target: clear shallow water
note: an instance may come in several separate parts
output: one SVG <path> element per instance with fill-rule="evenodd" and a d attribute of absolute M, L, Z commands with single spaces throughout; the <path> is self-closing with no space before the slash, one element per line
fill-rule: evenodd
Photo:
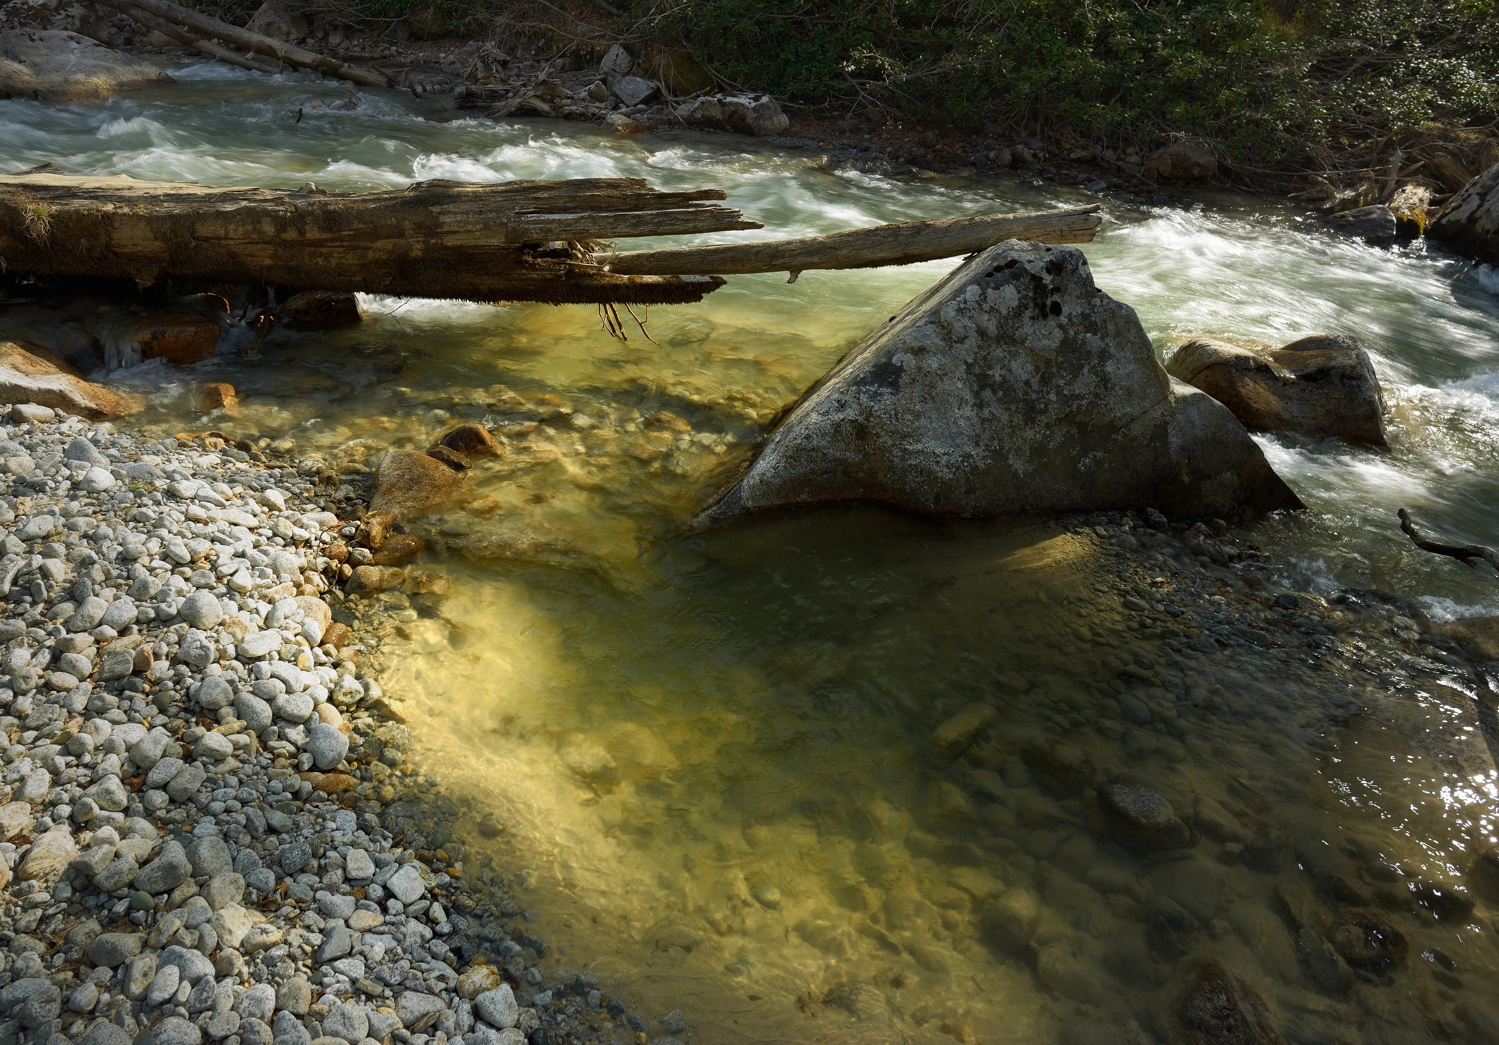
<path fill-rule="evenodd" d="M 1307 976 L 1275 890 L 1309 880 L 1295 866 L 1319 851 L 1367 902 L 1390 880 L 1455 879 L 1492 829 L 1493 765 L 1468 696 L 1427 679 L 1390 689 L 1281 655 L 1224 654 L 1206 667 L 1134 632 L 1093 544 L 1014 524 L 945 526 L 862 512 L 833 512 L 689 537 L 683 524 L 767 422 L 865 333 L 950 266 L 874 271 L 735 278 L 700 305 L 654 310 L 645 336 L 610 341 L 590 309 L 367 299 L 368 322 L 353 330 L 277 333 L 183 373 L 147 366 L 116 375 L 153 391 L 153 409 L 138 423 L 163 432 L 209 426 L 285 440 L 302 455 L 371 466 L 388 445 L 423 447 L 457 419 L 486 419 L 510 442 L 507 457 L 476 470 L 474 506 L 427 526 L 436 567 L 459 581 L 439 612 L 401 613 L 385 645 L 388 677 L 435 777 L 504 833 L 468 839 L 527 875 L 561 965 L 595 968 L 649 1016 L 682 1005 L 700 1041 L 1045 1041 L 1096 1016 L 1149 1011 L 1189 954 L 1214 954 L 1257 984 L 1288 1037 L 1310 1041 L 1484 1040 L 1470 1017 L 1499 983 L 1489 906 L 1455 922 L 1401 916 L 1412 956 L 1390 982 L 1341 990 Z M 1200 334 L 1282 343 L 1318 330 L 1353 333 L 1372 351 L 1392 409 L 1389 452 L 1267 438 L 1266 453 L 1317 513 L 1252 529 L 1290 588 L 1376 587 L 1423 598 L 1439 613 L 1499 612 L 1494 579 L 1411 548 L 1393 519 L 1402 504 L 1437 534 L 1498 544 L 1499 298 L 1492 274 L 1419 251 L 1380 252 L 1331 239 L 1272 206 L 1230 199 L 1203 213 L 1107 207 L 1105 232 L 1086 249 L 1100 287 L 1135 307 L 1160 351 Z M 1084 198 L 1057 188 L 955 178 L 912 184 L 818 171 L 809 153 L 687 133 L 622 140 L 563 123 L 495 124 L 452 117 L 408 99 L 197 67 L 179 88 L 87 109 L 0 102 L 0 135 L 13 168 L 52 160 L 71 172 L 347 189 L 400 186 L 412 179 L 638 175 L 663 188 L 718 185 L 774 238 L 917 217 L 1039 207 Z M 1108 779 L 1146 782 L 1202 821 L 1229 824 L 1183 860 L 1159 867 L 1104 840 L 1082 788 Z M 933 749 L 932 729 L 975 700 L 995 705 L 998 724 L 959 760 Z M 48 339 L 62 321 L 103 324 L 108 314 L 84 306 L 0 311 L 0 332 Z M 204 422 L 187 405 L 193 380 L 230 380 L 245 397 L 239 417 Z M 995 904 L 1035 904 L 1041 914 L 1020 942 L 995 913 Z M 1081 753 L 1089 768 L 1061 781 L 1045 772 L 1057 741 Z M 1188 911 L 1192 929 L 1161 939 L 1158 896 Z M 1155 708 L 1136 722 L 1121 695 Z"/>

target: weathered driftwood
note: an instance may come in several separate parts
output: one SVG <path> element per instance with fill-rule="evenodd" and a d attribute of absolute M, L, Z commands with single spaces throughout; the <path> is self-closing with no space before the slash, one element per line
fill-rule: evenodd
<path fill-rule="evenodd" d="M 121 177 L 71 177 L 50 172 L 0 177 L 0 256 L 9 272 L 132 279 L 142 286 L 167 281 L 269 283 L 301 289 L 492 301 L 675 303 L 698 300 L 723 282 L 695 276 L 639 277 L 568 264 L 582 252 L 567 242 L 760 228 L 733 209 L 711 203 L 725 198 L 721 190 L 658 191 L 635 179 L 589 179 L 485 184 L 431 181 L 396 191 L 333 195 L 309 185 L 298 191 L 139 181 Z"/>
<path fill-rule="evenodd" d="M 847 269 L 900 265 L 967 255 L 1010 239 L 1056 244 L 1090 242 L 1101 222 L 1098 204 L 1065 210 L 991 215 L 899 223 L 808 238 L 741 244 L 722 244 L 599 255 L 596 260 L 612 272 L 623 274 L 735 274 L 788 271 L 794 276 L 806 269 Z"/>
<path fill-rule="evenodd" d="M 1437 554 L 1452 557 L 1474 569 L 1480 559 L 1487 562 L 1499 571 L 1499 549 L 1480 545 L 1452 545 L 1431 540 L 1422 536 L 1417 530 L 1407 509 L 1402 508 L 1397 513 L 1401 523 L 1401 528 L 1411 539 L 1418 548 Z"/>
<path fill-rule="evenodd" d="M 136 11 L 141 11 L 198 35 L 208 37 L 250 53 L 265 55 L 294 66 L 308 69 L 366 86 L 383 87 L 393 85 L 392 78 L 376 70 L 350 64 L 233 25 L 165 0 L 98 0 L 102 5 L 134 17 Z"/>

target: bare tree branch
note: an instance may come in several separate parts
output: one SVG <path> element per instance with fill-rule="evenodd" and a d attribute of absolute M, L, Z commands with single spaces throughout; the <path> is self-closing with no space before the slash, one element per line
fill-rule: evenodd
<path fill-rule="evenodd" d="M 1401 528 L 1412 540 L 1418 548 L 1457 559 L 1470 567 L 1476 568 L 1478 559 L 1486 561 L 1499 571 L 1499 551 L 1491 547 L 1479 545 L 1450 545 L 1430 540 L 1421 536 L 1415 528 L 1408 511 L 1403 508 L 1397 512 L 1401 522 Z"/>

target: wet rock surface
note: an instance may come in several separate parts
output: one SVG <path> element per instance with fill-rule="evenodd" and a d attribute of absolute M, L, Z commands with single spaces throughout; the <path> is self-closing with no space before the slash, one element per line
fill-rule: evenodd
<path fill-rule="evenodd" d="M 1499 165 L 1495 165 L 1476 177 L 1452 198 L 1428 227 L 1428 235 L 1461 254 L 1478 261 L 1499 264 Z"/>
<path fill-rule="evenodd" d="M 1293 432 L 1313 438 L 1337 438 L 1380 446 L 1386 445 L 1383 418 L 1385 406 L 1382 390 L 1367 351 L 1352 337 L 1340 335 L 1311 335 L 1277 349 L 1266 346 L 1247 348 L 1212 340 L 1193 340 L 1178 348 L 1165 367 L 1171 375 L 1198 388 L 1229 408 L 1238 420 L 1251 430 Z"/>
<path fill-rule="evenodd" d="M 20 404 L 23 413 L 28 408 L 39 418 L 45 410 L 60 410 L 97 418 L 124 416 L 142 410 L 144 403 L 140 397 L 115 391 L 86 380 L 70 366 L 47 349 L 36 344 L 0 341 L 0 400 Z"/>
<path fill-rule="evenodd" d="M 1300 507 L 1300 501 L 1271 470 L 1257 446 L 1226 408 L 1197 390 L 1173 380 L 1161 369 L 1134 312 L 1096 289 L 1082 253 L 1072 248 L 1012 243 L 997 246 L 967 261 L 864 340 L 805 395 L 767 436 L 743 474 L 703 516 L 713 522 L 771 509 L 872 501 L 922 514 L 980 516 L 1146 504 L 1172 515 L 1230 514 Z"/>

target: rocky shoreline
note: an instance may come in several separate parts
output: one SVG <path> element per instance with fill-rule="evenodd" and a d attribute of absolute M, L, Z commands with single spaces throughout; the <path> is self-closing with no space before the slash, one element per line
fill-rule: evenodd
<path fill-rule="evenodd" d="M 586 1039 L 620 1025 L 617 1037 L 646 1039 L 647 1022 L 597 991 L 597 976 L 538 967 L 548 947 L 507 892 L 504 876 L 470 864 L 447 824 L 455 813 L 405 759 L 411 738 L 360 661 L 360 643 L 323 598 L 357 528 L 331 513 L 307 476 L 211 437 L 153 442 L 34 404 L 17 404 L 0 427 L 0 455 L 11 481 L 0 514 L 6 532 L 0 570 L 5 659 L 0 680 L 0 721 L 9 737 L 0 816 L 0 883 L 9 892 L 0 923 L 0 1039 L 27 1043 L 294 1045 L 345 1043 L 515 1045 Z"/>

